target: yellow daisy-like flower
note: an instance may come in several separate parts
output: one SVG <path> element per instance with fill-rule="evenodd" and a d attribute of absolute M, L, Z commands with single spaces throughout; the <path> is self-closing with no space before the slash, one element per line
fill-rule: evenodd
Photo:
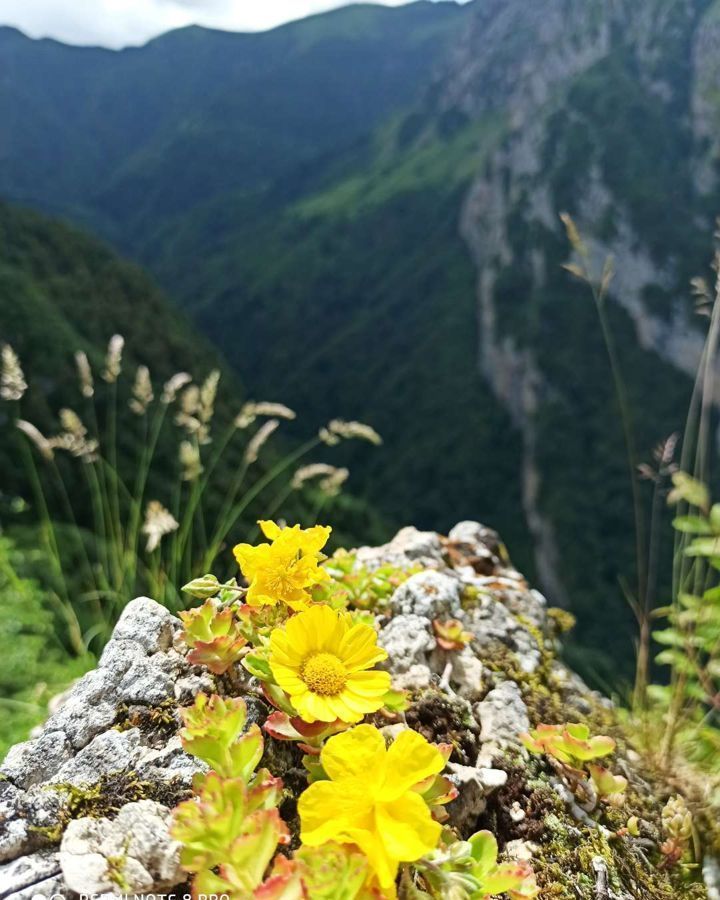
<path fill-rule="evenodd" d="M 329 578 L 328 573 L 318 564 L 325 558 L 321 552 L 331 533 L 331 528 L 327 526 L 315 526 L 304 530 L 297 525 L 282 529 L 272 521 L 259 521 L 263 534 L 272 542 L 258 545 L 240 544 L 234 547 L 234 555 L 244 575 L 250 582 L 246 602 L 254 606 L 274 604 L 281 600 L 293 609 L 304 609 L 311 600 L 309 588 Z"/>
<path fill-rule="evenodd" d="M 440 772 L 446 764 L 441 753 L 418 733 L 410 730 L 401 732 L 388 749 L 380 732 L 373 726 L 364 724 L 330 738 L 324 746 L 320 759 L 329 780 L 313 782 L 300 797 L 298 806 L 301 822 L 301 840 L 305 845 L 316 846 L 332 841 L 357 845 L 365 854 L 386 897 L 395 895 L 394 884 L 399 864 L 416 860 L 436 847 L 441 833 L 441 825 L 433 820 L 427 804 L 413 788 L 427 778 Z"/>
<path fill-rule="evenodd" d="M 307 722 L 359 722 L 365 714 L 379 709 L 390 686 L 390 675 L 386 672 L 366 670 L 387 657 L 386 651 L 377 646 L 375 630 L 368 624 L 354 624 L 350 614 L 337 612 L 324 605 L 315 605 L 306 610 L 290 617 L 283 627 L 275 628 L 271 634 L 269 663 L 276 682 L 289 696 L 300 717 Z"/>

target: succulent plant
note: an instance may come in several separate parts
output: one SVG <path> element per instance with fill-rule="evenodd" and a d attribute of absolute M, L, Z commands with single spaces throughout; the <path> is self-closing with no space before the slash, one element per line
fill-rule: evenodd
<path fill-rule="evenodd" d="M 223 674 L 243 657 L 247 642 L 235 613 L 231 607 L 222 607 L 211 597 L 200 607 L 180 614 L 184 627 L 183 637 L 190 650 L 188 658 L 191 663 L 205 666 L 213 673 L 219 675 Z"/>

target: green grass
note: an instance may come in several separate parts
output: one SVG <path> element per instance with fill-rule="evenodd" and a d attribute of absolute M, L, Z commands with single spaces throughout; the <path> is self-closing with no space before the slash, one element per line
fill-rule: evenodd
<path fill-rule="evenodd" d="M 308 218 L 327 216 L 356 216 L 389 203 L 401 195 L 430 190 L 442 190 L 450 193 L 469 180 L 487 157 L 503 133 L 505 122 L 502 115 L 490 115 L 460 130 L 454 137 L 445 140 L 436 135 L 429 135 L 427 140 L 408 152 L 397 151 L 397 132 L 402 119 L 394 123 L 392 127 L 382 130 L 378 136 L 378 155 L 367 171 L 356 174 L 298 203 L 294 209 L 299 216 Z M 389 145 L 389 151 L 383 151 Z"/>
<path fill-rule="evenodd" d="M 46 717 L 48 700 L 67 687 L 70 682 L 92 667 L 95 661 L 90 654 L 78 657 L 69 654 L 57 632 L 57 610 L 53 609 L 49 595 L 42 590 L 38 581 L 27 576 L 27 571 L 41 571 L 48 561 L 37 551 L 20 552 L 7 538 L 0 537 L 0 638 L 3 651 L 0 660 L 0 707 L 3 725 L 0 735 L 0 760 L 11 745 L 26 738 L 30 729 Z"/>

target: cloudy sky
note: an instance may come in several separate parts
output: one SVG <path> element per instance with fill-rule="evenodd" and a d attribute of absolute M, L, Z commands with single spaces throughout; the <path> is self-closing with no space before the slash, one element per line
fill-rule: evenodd
<path fill-rule="evenodd" d="M 346 4 L 341 0 L 0 0 L 0 24 L 13 25 L 33 37 L 52 37 L 73 44 L 98 44 L 111 47 L 139 44 L 165 31 L 193 23 L 229 30 L 263 30 L 291 20 Z M 387 5 L 400 5 L 407 0 L 382 0 Z"/>

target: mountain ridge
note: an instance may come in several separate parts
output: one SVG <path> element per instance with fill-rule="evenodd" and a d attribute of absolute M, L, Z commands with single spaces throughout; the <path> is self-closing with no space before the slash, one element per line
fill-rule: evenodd
<path fill-rule="evenodd" d="M 365 496 L 397 521 L 409 519 L 436 529 L 463 515 L 492 521 L 519 549 L 521 567 L 537 575 L 555 602 L 571 597 L 581 616 L 580 643 L 603 647 L 631 626 L 616 577 L 632 573 L 629 490 L 616 408 L 591 300 L 561 267 L 570 254 L 558 215 L 569 210 L 577 219 L 597 258 L 615 252 L 620 265 L 608 311 L 638 417 L 638 445 L 646 456 L 659 439 L 682 426 L 701 331 L 691 323 L 686 286 L 711 260 L 712 213 L 720 204 L 713 126 L 719 111 L 720 69 L 714 63 L 716 18 L 709 0 L 602 4 L 548 0 L 529 9 L 524 3 L 489 0 L 450 10 L 431 4 L 397 7 L 391 17 L 404 26 L 378 40 L 328 41 L 306 53 L 299 41 L 294 64 L 227 90 L 216 108 L 188 87 L 182 98 L 153 96 L 170 123 L 166 135 L 114 170 L 95 194 L 81 195 L 69 181 L 55 201 L 145 264 L 258 390 L 275 392 L 318 421 L 331 405 L 375 425 L 386 437 L 387 454 L 360 472 Z M 129 99 L 149 78 L 155 90 L 178 63 L 166 57 L 163 71 L 139 67 L 125 89 Z M 31 172 L 15 140 L 16 163 L 40 204 L 52 199 Z M 184 67 L 202 68 L 201 34 L 185 35 Z M 24 118 L 28 147 L 42 128 Z M 308 86 L 331 82 L 335 92 L 319 97 Z M 0 79 L 0 108 L 14 100 Z M 87 145 L 88 135 L 75 133 L 67 147 Z M 596 615 L 598 598 L 608 598 L 610 614 Z M 96 115 L 97 128 L 109 128 L 108 115 Z M 309 28 L 329 28 L 320 14 Z M 524 506 L 524 523 L 508 512 Z M 142 113 L 157 127 L 150 104 Z"/>

